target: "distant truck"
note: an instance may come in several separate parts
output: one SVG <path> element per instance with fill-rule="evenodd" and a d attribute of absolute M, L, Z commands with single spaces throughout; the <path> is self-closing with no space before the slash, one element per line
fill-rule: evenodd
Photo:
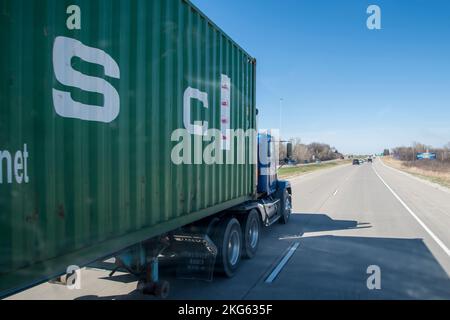
<path fill-rule="evenodd" d="M 147 293 L 165 297 L 169 290 L 168 283 L 159 279 L 159 259 L 175 258 L 179 277 L 211 280 L 213 271 L 231 277 L 237 271 L 241 257 L 252 258 L 257 252 L 262 227 L 278 222 L 287 223 L 291 214 L 291 188 L 289 182 L 277 179 L 275 158 L 277 138 L 270 132 L 256 132 L 256 61 L 188 1 L 184 0 L 80 0 L 69 6 L 66 1 L 48 0 L 44 6 L 40 0 L 2 0 L 0 40 L 4 47 L 0 67 L 0 294 L 5 296 L 67 273 L 99 259 L 115 256 L 116 266 L 140 277 L 139 287 Z"/>

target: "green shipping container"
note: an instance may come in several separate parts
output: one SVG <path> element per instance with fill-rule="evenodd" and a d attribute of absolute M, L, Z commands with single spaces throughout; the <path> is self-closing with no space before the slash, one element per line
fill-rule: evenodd
<path fill-rule="evenodd" d="M 244 164 L 173 163 L 172 154 L 179 142 L 171 139 L 176 129 L 189 129 L 192 137 L 202 137 L 202 125 L 225 132 L 229 129 L 256 129 L 255 90 L 255 60 L 243 50 L 189 2 L 180 0 L 0 0 L 0 42 L 2 46 L 0 65 L 0 293 L 4 295 L 37 283 L 64 272 L 69 265 L 83 265 L 144 240 L 175 229 L 253 198 L 255 194 L 255 165 L 248 161 Z M 222 133 L 220 144 L 224 150 L 237 143 Z M 255 142 L 246 140 L 245 154 L 249 156 L 255 151 Z M 200 140 L 201 148 L 209 144 Z"/>

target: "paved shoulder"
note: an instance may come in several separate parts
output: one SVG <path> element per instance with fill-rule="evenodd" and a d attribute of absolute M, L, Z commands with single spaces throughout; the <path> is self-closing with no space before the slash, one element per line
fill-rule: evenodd
<path fill-rule="evenodd" d="M 450 246 L 450 197 L 448 193 L 420 180 L 414 178 L 403 174 L 384 165 L 378 160 L 374 165 L 375 170 L 391 192 L 393 196 L 405 206 L 409 212 L 430 236 L 435 244 L 430 245 L 433 249 L 438 246 L 440 250 L 433 250 L 436 255 L 440 257 L 444 264 L 449 265 L 450 254 L 449 250 Z"/>

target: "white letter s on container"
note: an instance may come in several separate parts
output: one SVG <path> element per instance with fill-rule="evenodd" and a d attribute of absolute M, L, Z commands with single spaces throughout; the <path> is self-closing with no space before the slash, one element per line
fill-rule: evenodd
<path fill-rule="evenodd" d="M 104 68 L 105 75 L 113 78 L 120 79 L 120 71 L 119 67 L 113 58 L 100 49 L 90 47 L 83 45 L 80 41 L 65 37 L 56 37 L 53 48 L 53 62 L 55 77 L 62 84 L 66 86 L 79 88 L 84 91 L 99 93 L 104 96 L 104 106 L 87 105 L 73 100 L 69 92 L 53 89 L 53 102 L 56 113 L 62 117 L 109 123 L 115 120 L 119 114 L 120 110 L 120 98 L 118 93 L 114 87 L 104 79 L 85 75 L 73 69 L 71 65 L 71 61 L 73 57 L 77 57 L 87 62 L 102 65 Z"/>

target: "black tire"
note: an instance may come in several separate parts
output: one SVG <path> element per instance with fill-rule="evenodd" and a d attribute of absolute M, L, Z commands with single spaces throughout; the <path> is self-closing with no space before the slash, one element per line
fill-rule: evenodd
<path fill-rule="evenodd" d="M 221 221 L 217 226 L 216 232 L 214 234 L 213 241 L 216 245 L 218 250 L 216 261 L 216 271 L 230 278 L 234 276 L 238 268 L 241 259 L 242 249 L 242 233 L 239 221 L 235 218 L 229 217 Z"/>
<path fill-rule="evenodd" d="M 242 228 L 243 238 L 243 243 L 242 248 L 243 246 L 242 256 L 247 259 L 251 259 L 255 256 L 258 249 L 260 237 L 261 229 L 261 221 L 259 212 L 255 208 L 247 214 L 243 215 L 240 220 Z"/>
<path fill-rule="evenodd" d="M 287 224 L 289 221 L 292 211 L 292 207 L 291 196 L 288 191 L 289 190 L 285 190 L 283 194 L 283 196 L 281 200 L 281 216 L 280 220 L 279 220 L 281 224 Z"/>
<path fill-rule="evenodd" d="M 160 281 L 162 282 L 158 282 L 155 286 L 155 295 L 157 298 L 166 299 L 167 299 L 170 293 L 170 286 L 169 282 L 165 281 Z"/>
<path fill-rule="evenodd" d="M 137 289 L 140 290 L 145 295 L 151 295 L 161 299 L 167 299 L 169 295 L 170 291 L 170 286 L 169 282 L 165 281 L 155 282 L 146 283 L 143 279 L 138 282 Z"/>

